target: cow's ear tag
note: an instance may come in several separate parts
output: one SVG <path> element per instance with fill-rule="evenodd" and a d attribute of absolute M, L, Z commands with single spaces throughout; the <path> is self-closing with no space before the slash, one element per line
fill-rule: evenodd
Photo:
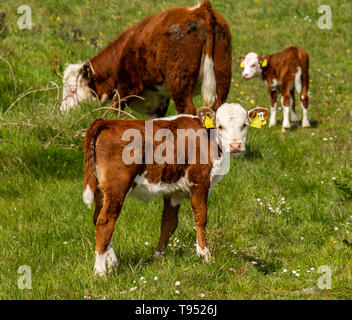
<path fill-rule="evenodd" d="M 203 126 L 204 124 L 204 127 L 208 129 L 215 128 L 215 124 L 213 120 L 207 115 L 206 117 Z"/>
<path fill-rule="evenodd" d="M 257 114 L 255 118 L 251 121 L 250 126 L 253 127 L 260 129 L 262 129 L 260 128 L 266 124 L 266 120 L 264 116 L 264 114 L 265 113 L 261 112 Z"/>
<path fill-rule="evenodd" d="M 240 66 L 242 68 L 244 68 L 244 63 L 245 62 L 241 61 Z"/>
<path fill-rule="evenodd" d="M 267 59 L 264 59 L 262 62 L 262 67 L 266 67 L 267 65 Z"/>

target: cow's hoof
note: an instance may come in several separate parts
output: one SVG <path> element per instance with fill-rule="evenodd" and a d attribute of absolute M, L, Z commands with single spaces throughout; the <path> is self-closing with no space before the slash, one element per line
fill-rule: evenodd
<path fill-rule="evenodd" d="M 207 263 L 211 262 L 212 258 L 209 250 L 208 247 L 204 247 L 203 251 L 197 244 L 197 256 L 204 259 L 202 260 L 206 263 Z"/>
<path fill-rule="evenodd" d="M 274 127 L 276 124 L 277 123 L 269 123 L 269 128 Z"/>
<path fill-rule="evenodd" d="M 281 129 L 282 133 L 286 133 L 289 132 L 290 128 L 291 127 L 282 127 L 282 131 Z"/>
<path fill-rule="evenodd" d="M 112 260 L 111 263 L 108 259 L 107 261 L 108 273 L 110 274 L 116 271 L 118 267 L 119 264 L 117 258 L 116 260 Z"/>
<path fill-rule="evenodd" d="M 310 128 L 310 122 L 309 121 L 305 121 L 303 122 L 302 123 L 302 127 L 305 128 Z"/>
<path fill-rule="evenodd" d="M 299 121 L 293 121 L 291 122 L 292 126 L 296 126 L 295 127 L 299 125 Z"/>
<path fill-rule="evenodd" d="M 94 269 L 93 274 L 94 279 L 100 278 L 101 279 L 105 279 L 106 277 L 106 272 L 101 271 Z"/>
<path fill-rule="evenodd" d="M 163 254 L 163 252 L 157 251 L 155 251 L 154 255 L 153 253 L 153 258 L 158 259 L 162 258 Z"/>

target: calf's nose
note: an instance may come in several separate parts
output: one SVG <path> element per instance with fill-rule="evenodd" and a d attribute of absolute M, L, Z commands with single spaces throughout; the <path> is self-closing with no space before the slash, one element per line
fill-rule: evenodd
<path fill-rule="evenodd" d="M 232 142 L 230 145 L 230 152 L 241 152 L 242 146 L 241 142 Z"/>
<path fill-rule="evenodd" d="M 248 74 L 246 73 L 242 73 L 242 78 L 246 79 L 247 77 L 248 79 Z"/>

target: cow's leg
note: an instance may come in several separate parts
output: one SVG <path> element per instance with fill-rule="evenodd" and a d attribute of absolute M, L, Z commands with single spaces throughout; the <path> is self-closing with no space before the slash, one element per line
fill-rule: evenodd
<path fill-rule="evenodd" d="M 100 189 L 98 187 L 94 195 L 95 209 L 94 215 L 93 218 L 93 222 L 95 226 L 100 212 L 103 206 L 104 201 L 103 199 L 103 195 Z"/>
<path fill-rule="evenodd" d="M 196 228 L 196 239 L 197 245 L 196 250 L 198 256 L 203 258 L 205 262 L 211 262 L 211 255 L 209 250 L 207 241 L 206 236 L 207 212 L 207 207 L 208 191 L 200 185 L 200 188 L 194 187 L 191 190 L 191 204 L 194 217 L 194 220 Z"/>
<path fill-rule="evenodd" d="M 295 90 L 293 87 L 290 91 L 290 108 L 291 118 L 291 122 L 293 126 L 297 126 L 298 124 L 298 118 L 295 109 Z"/>
<path fill-rule="evenodd" d="M 309 83 L 309 77 L 308 70 L 302 73 L 302 85 L 301 102 L 301 106 L 303 115 L 302 120 L 302 127 L 306 128 L 311 126 L 308 118 L 308 109 L 309 99 L 308 95 Z"/>
<path fill-rule="evenodd" d="M 177 227 L 178 223 L 178 215 L 180 204 L 173 204 L 172 200 L 164 197 L 164 206 L 161 223 L 161 230 L 160 239 L 155 252 L 154 257 L 160 257 L 161 253 L 165 248 L 170 238 L 175 231 Z"/>
<path fill-rule="evenodd" d="M 125 188 L 123 182 L 119 181 L 119 185 L 115 186 L 112 188 L 104 188 L 103 192 L 104 196 L 104 203 L 96 222 L 96 256 L 94 270 L 94 275 L 104 276 L 106 272 L 106 263 L 108 263 L 108 268 L 110 272 L 117 264 L 117 260 L 112 247 L 112 238 L 114 231 L 114 225 L 120 213 L 127 188 Z"/>
<path fill-rule="evenodd" d="M 183 96 L 177 95 L 179 94 L 175 95 L 172 96 L 174 101 L 175 101 L 175 107 L 178 114 L 195 114 L 195 106 L 193 102 L 193 97 L 191 92 L 189 93 L 188 93 Z"/>
<path fill-rule="evenodd" d="M 272 91 L 270 88 L 271 105 L 269 127 L 275 126 L 276 125 L 277 107 L 277 99 L 278 95 L 277 91 Z"/>
<path fill-rule="evenodd" d="M 282 82 L 282 87 L 281 85 L 282 91 L 282 95 L 281 102 L 283 110 L 283 115 L 282 132 L 286 132 L 289 128 L 290 130 L 290 121 L 289 117 L 290 109 L 290 92 L 289 87 L 290 83 L 284 82 Z"/>

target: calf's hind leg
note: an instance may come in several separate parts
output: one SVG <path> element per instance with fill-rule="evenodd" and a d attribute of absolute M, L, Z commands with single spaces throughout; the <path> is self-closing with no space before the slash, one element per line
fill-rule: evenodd
<path fill-rule="evenodd" d="M 96 244 L 94 274 L 96 276 L 105 276 L 106 272 L 106 263 L 110 273 L 117 264 L 117 260 L 112 245 L 112 239 L 114 231 L 114 225 L 120 213 L 125 195 L 122 183 L 118 188 L 119 192 L 114 192 L 109 189 L 103 190 L 104 199 L 104 203 L 96 221 Z"/>

